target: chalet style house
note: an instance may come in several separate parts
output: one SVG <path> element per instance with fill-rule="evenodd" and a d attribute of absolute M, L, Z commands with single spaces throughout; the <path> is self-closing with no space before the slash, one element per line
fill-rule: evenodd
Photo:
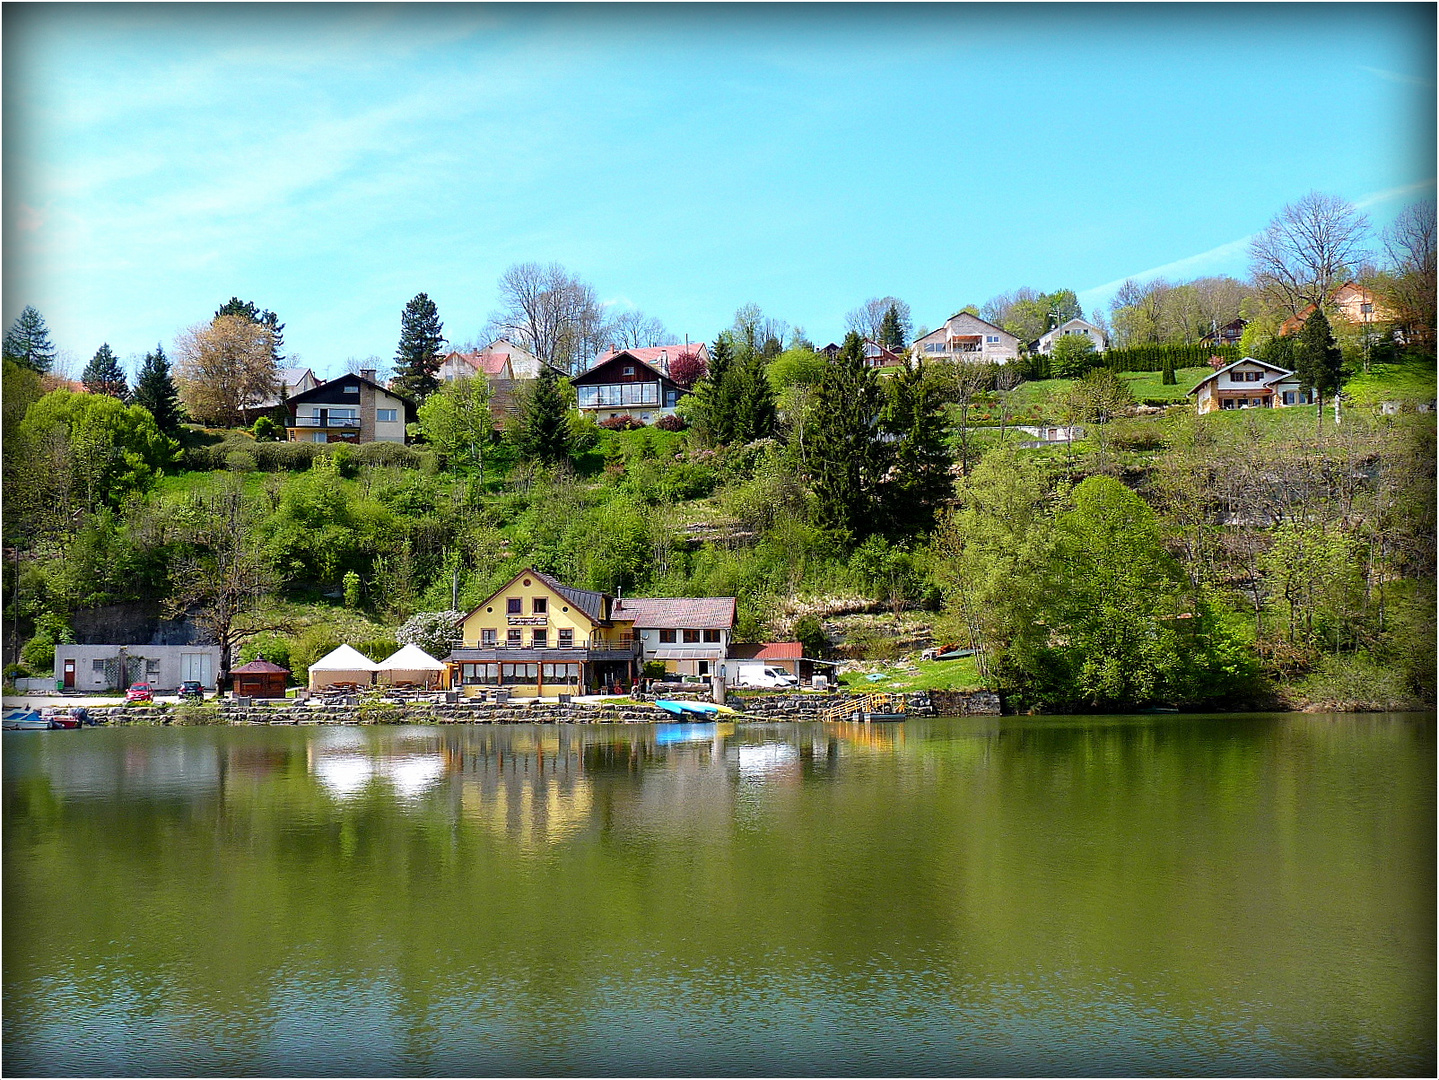
<path fill-rule="evenodd" d="M 1214 327 L 1200 338 L 1200 344 L 1209 345 L 1238 345 L 1248 321 L 1240 317 L 1222 326 Z"/>
<path fill-rule="evenodd" d="M 959 312 L 949 318 L 937 329 L 915 340 L 911 347 L 914 357 L 921 362 L 928 360 L 943 359 L 991 363 L 1010 363 L 1018 358 L 1019 341 L 1016 336 L 968 312 Z"/>
<path fill-rule="evenodd" d="M 591 367 L 598 367 L 623 352 L 639 359 L 668 377 L 670 373 L 670 363 L 684 353 L 692 353 L 703 361 L 707 370 L 711 356 L 706 344 L 701 342 L 650 347 L 633 348 L 621 350 L 613 347 L 600 355 Z"/>
<path fill-rule="evenodd" d="M 468 353 L 453 350 L 445 356 L 436 375 L 442 382 L 482 375 L 492 382 L 537 378 L 544 363 L 528 351 L 501 337 L 480 350 Z"/>
<path fill-rule="evenodd" d="M 1217 410 L 1280 407 L 1311 404 L 1314 400 L 1310 393 L 1300 388 L 1298 377 L 1291 371 L 1251 358 L 1245 358 L 1219 369 L 1199 382 L 1189 393 L 1196 397 L 1198 413 L 1203 414 Z"/>
<path fill-rule="evenodd" d="M 1039 338 L 1030 350 L 1046 356 L 1050 354 L 1056 341 L 1065 336 L 1080 335 L 1087 336 L 1097 352 L 1104 352 L 1108 345 L 1107 336 L 1101 328 L 1080 318 L 1073 318 L 1050 330 Z"/>
<path fill-rule="evenodd" d="M 863 342 L 863 366 L 874 368 L 887 368 L 904 366 L 905 358 L 902 352 L 896 352 L 867 338 Z M 833 341 L 815 351 L 832 361 L 838 356 L 842 346 Z"/>
<path fill-rule="evenodd" d="M 1393 312 L 1379 304 L 1371 292 L 1351 280 L 1331 291 L 1327 307 L 1331 319 L 1341 319 L 1355 326 L 1370 325 L 1378 326 L 1390 324 L 1394 318 Z M 1279 329 L 1280 336 L 1287 336 L 1298 332 L 1316 308 L 1310 303 L 1297 314 L 1285 320 Z"/>
<path fill-rule="evenodd" d="M 284 408 L 290 398 L 319 386 L 321 382 L 309 367 L 278 367 L 277 372 L 278 391 L 276 395 L 255 404 L 245 406 L 242 411 L 247 422 L 262 414 L 273 414 L 274 419 L 281 421 Z"/>
<path fill-rule="evenodd" d="M 612 613 L 615 620 L 629 620 L 640 643 L 644 660 L 663 663 L 667 672 L 682 675 L 708 676 L 719 673 L 719 663 L 726 658 L 732 639 L 736 616 L 736 601 L 734 597 L 709 597 L 705 598 L 629 598 L 617 601 Z"/>
<path fill-rule="evenodd" d="M 582 414 L 601 421 L 613 416 L 628 414 L 647 424 L 673 412 L 679 398 L 687 392 L 662 371 L 645 360 L 634 350 L 621 350 L 572 380 L 577 396 L 577 407 Z"/>
<path fill-rule="evenodd" d="M 472 696 L 484 688 L 506 688 L 521 697 L 540 697 L 628 689 L 639 676 L 642 652 L 631 621 L 615 612 L 616 602 L 609 594 L 574 588 L 533 569 L 525 569 L 471 611 L 462 621 L 462 644 L 444 659 L 450 670 L 449 684 Z"/>
<path fill-rule="evenodd" d="M 291 397 L 287 403 L 289 412 L 286 422 L 288 440 L 292 442 L 338 442 L 365 443 L 378 441 L 405 442 L 405 423 L 416 420 L 416 407 L 413 402 L 390 391 L 376 382 L 374 370 L 366 370 L 360 375 L 348 374 Z"/>

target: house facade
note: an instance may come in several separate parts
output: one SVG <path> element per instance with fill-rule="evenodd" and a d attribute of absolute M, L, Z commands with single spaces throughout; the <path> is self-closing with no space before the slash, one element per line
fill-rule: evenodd
<path fill-rule="evenodd" d="M 1051 353 L 1056 341 L 1065 336 L 1080 335 L 1088 337 L 1097 352 L 1104 352 L 1108 345 L 1107 335 L 1101 328 L 1082 319 L 1074 318 L 1052 329 L 1040 337 L 1032 350 L 1046 356 Z"/>
<path fill-rule="evenodd" d="M 1234 345 L 1238 344 L 1248 323 L 1244 318 L 1237 318 L 1222 326 L 1214 327 L 1200 338 L 1200 343 L 1206 345 Z"/>
<path fill-rule="evenodd" d="M 616 603 L 613 617 L 630 621 L 640 645 L 644 662 L 662 662 L 668 674 L 707 676 L 717 673 L 731 646 L 736 614 L 736 601 L 734 597 L 706 598 L 628 598 Z"/>
<path fill-rule="evenodd" d="M 703 361 L 707 370 L 710 360 L 710 355 L 706 344 L 701 342 L 650 347 L 631 348 L 622 350 L 612 347 L 597 358 L 592 368 L 596 368 L 624 352 L 644 362 L 667 377 L 669 376 L 671 362 L 684 353 L 693 353 Z"/>
<path fill-rule="evenodd" d="M 642 651 L 631 620 L 615 610 L 616 602 L 609 594 L 574 588 L 533 569 L 525 569 L 470 612 L 462 620 L 462 644 L 444 659 L 450 670 L 450 684 L 471 697 L 487 688 L 504 688 L 521 697 L 552 697 L 561 694 L 580 694 L 620 687 L 627 690 L 639 676 Z"/>
<path fill-rule="evenodd" d="M 55 680 L 64 690 L 85 693 L 122 690 L 136 682 L 147 682 L 157 691 L 174 691 L 185 681 L 199 681 L 206 689 L 213 690 L 221 667 L 222 650 L 219 646 L 173 645 L 59 644 L 55 651 Z"/>
<path fill-rule="evenodd" d="M 1352 281 L 1337 287 L 1330 295 L 1327 307 L 1332 318 L 1342 319 L 1352 325 L 1387 325 L 1393 321 L 1395 313 L 1379 304 L 1372 292 Z M 1310 303 L 1297 314 L 1285 320 L 1279 329 L 1280 336 L 1287 336 L 1298 332 L 1316 308 Z"/>
<path fill-rule="evenodd" d="M 809 680 L 813 673 L 814 663 L 803 656 L 803 643 L 796 641 L 784 642 L 771 642 L 733 646 L 728 657 L 728 661 L 759 661 L 767 666 L 787 671 L 802 682 Z M 731 664 L 722 668 L 720 673 L 729 679 L 738 674 L 737 665 Z"/>
<path fill-rule="evenodd" d="M 571 380 L 577 395 L 577 407 L 581 413 L 592 417 L 598 422 L 612 416 L 628 414 L 645 423 L 649 423 L 673 412 L 679 398 L 687 392 L 665 374 L 630 350 L 623 350 Z"/>
<path fill-rule="evenodd" d="M 374 370 L 368 370 L 359 375 L 348 374 L 293 397 L 288 401 L 287 436 L 290 442 L 338 442 L 365 443 L 378 441 L 405 442 L 405 423 L 416 420 L 416 408 L 413 402 L 390 391 L 376 382 Z"/>
<path fill-rule="evenodd" d="M 913 356 L 921 362 L 940 359 L 990 363 L 1009 363 L 1018 359 L 1019 341 L 1016 336 L 968 312 L 960 312 L 952 316 L 935 330 L 915 340 L 911 347 Z"/>
<path fill-rule="evenodd" d="M 1198 413 L 1203 414 L 1218 410 L 1282 407 L 1314 403 L 1310 392 L 1302 390 L 1295 372 L 1252 358 L 1245 358 L 1219 369 L 1199 382 L 1189 393 L 1196 398 Z"/>

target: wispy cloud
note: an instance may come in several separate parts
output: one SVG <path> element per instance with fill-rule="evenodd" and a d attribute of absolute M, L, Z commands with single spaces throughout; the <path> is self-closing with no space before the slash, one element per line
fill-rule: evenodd
<path fill-rule="evenodd" d="M 1079 292 L 1077 296 L 1086 308 L 1104 305 L 1126 280 L 1133 280 L 1142 283 L 1161 277 L 1188 278 L 1230 272 L 1235 269 L 1235 260 L 1245 253 L 1253 233 L 1202 252 L 1158 266 L 1128 274 L 1123 277 Z"/>
<path fill-rule="evenodd" d="M 1435 80 L 1386 70 L 1364 65 L 1360 65 L 1361 69 L 1387 81 L 1400 84 L 1434 89 L 1435 85 Z"/>
<path fill-rule="evenodd" d="M 1436 183 L 1435 178 L 1430 178 L 1419 182 L 1385 190 L 1360 197 L 1354 204 L 1356 208 L 1363 209 L 1386 202 L 1427 191 L 1432 192 Z"/>

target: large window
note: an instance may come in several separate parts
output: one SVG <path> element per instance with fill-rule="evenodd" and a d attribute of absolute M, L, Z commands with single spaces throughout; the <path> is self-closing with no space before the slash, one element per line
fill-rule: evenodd
<path fill-rule="evenodd" d="M 462 664 L 462 683 L 469 685 L 497 685 L 499 680 L 499 663 L 468 663 Z"/>
<path fill-rule="evenodd" d="M 673 629 L 659 629 L 659 641 L 662 643 L 675 643 L 677 631 Z"/>
<path fill-rule="evenodd" d="M 491 648 L 496 647 L 497 637 L 496 629 L 491 628 L 481 629 L 481 643 L 482 647 Z"/>
<path fill-rule="evenodd" d="M 390 423 L 397 422 L 398 416 L 398 409 L 377 409 L 377 422 L 386 423 Z"/>
<path fill-rule="evenodd" d="M 660 384 L 656 382 L 637 382 L 618 384 L 604 384 L 592 386 L 582 386 L 577 388 L 577 400 L 580 407 L 598 407 L 643 405 L 658 406 L 660 399 L 659 394 Z"/>
<path fill-rule="evenodd" d="M 581 665 L 577 663 L 546 663 L 542 665 L 542 678 L 546 683 L 557 682 L 565 682 L 578 683 L 581 672 Z"/>
<path fill-rule="evenodd" d="M 707 629 L 703 631 L 703 638 L 706 643 L 717 643 L 721 641 L 721 632 L 716 629 Z"/>
<path fill-rule="evenodd" d="M 524 684 L 534 684 L 538 677 L 538 665 L 534 663 L 502 663 L 501 668 L 501 678 L 505 684 L 519 683 Z"/>

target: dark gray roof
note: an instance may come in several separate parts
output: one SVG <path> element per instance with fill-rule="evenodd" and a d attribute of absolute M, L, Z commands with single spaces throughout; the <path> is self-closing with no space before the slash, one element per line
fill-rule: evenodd
<path fill-rule="evenodd" d="M 541 580 L 596 622 L 606 622 L 605 603 L 606 595 L 600 592 L 575 588 L 562 583 L 550 575 L 537 571 L 533 571 L 535 577 Z"/>

